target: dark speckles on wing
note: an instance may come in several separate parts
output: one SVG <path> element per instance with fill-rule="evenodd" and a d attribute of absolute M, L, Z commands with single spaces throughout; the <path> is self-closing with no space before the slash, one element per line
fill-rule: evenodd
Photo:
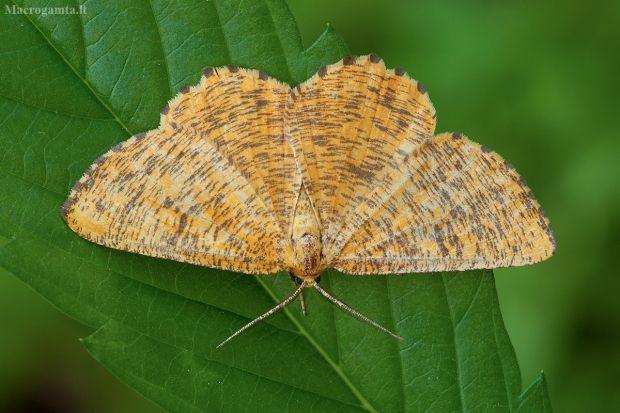
<path fill-rule="evenodd" d="M 349 57 L 345 57 L 342 62 L 343 62 L 344 65 L 351 65 L 355 64 L 356 60 L 356 57 L 352 56 L 347 56 Z"/>
<path fill-rule="evenodd" d="M 203 74 L 205 78 L 209 78 L 211 76 L 215 73 L 215 71 L 213 67 L 208 67 L 204 69 Z"/>
<path fill-rule="evenodd" d="M 317 75 L 292 93 L 286 105 L 285 118 L 295 153 L 303 154 L 306 164 L 302 170 L 313 194 L 324 231 L 324 243 L 333 243 L 355 209 L 368 193 L 399 167 L 401 162 L 434 133 L 434 110 L 426 95 L 421 94 L 416 83 L 404 75 L 404 70 L 399 76 L 387 70 L 377 55 L 345 59 L 339 64 L 319 69 Z"/>
<path fill-rule="evenodd" d="M 205 68 L 200 86 L 181 88 L 178 96 L 162 109 L 162 128 L 135 136 L 98 159 L 74 188 L 60 213 L 70 226 L 83 237 L 111 247 L 190 263 L 253 273 L 275 272 L 291 266 L 285 251 L 302 182 L 311 196 L 305 205 L 314 207 L 321 226 L 322 260 L 340 270 L 358 274 L 457 270 L 527 264 L 547 258 L 556 248 L 549 221 L 514 168 L 495 153 L 455 133 L 433 137 L 436 115 L 423 84 L 410 79 L 400 67 L 388 72 L 378 55 L 345 58 L 337 64 L 323 67 L 309 81 L 292 89 L 259 72 L 230 66 L 222 69 Z"/>
<path fill-rule="evenodd" d="M 71 227 L 83 237 L 107 246 L 158 257 L 252 273 L 271 273 L 282 269 L 276 250 L 280 223 L 291 219 L 292 210 L 281 200 L 294 196 L 295 187 L 288 181 L 295 173 L 295 159 L 281 150 L 283 142 L 282 122 L 278 120 L 288 93 L 287 86 L 269 80 L 264 73 L 232 68 L 223 69 L 217 77 L 213 68 L 206 68 L 201 86 L 187 89 L 167 105 L 164 121 L 169 123 L 158 130 L 138 135 L 116 147 L 95 163 L 74 189 L 74 194 L 66 202 L 61 213 Z M 254 152 L 267 154 L 252 159 Z"/>
<path fill-rule="evenodd" d="M 407 158 L 406 180 L 395 176 L 395 184 L 384 189 L 384 197 L 377 193 L 378 200 L 364 201 L 361 210 L 372 208 L 357 231 L 347 239 L 335 264 L 335 269 L 356 274 L 367 273 L 362 268 L 368 268 L 377 273 L 441 271 L 451 271 L 501 267 L 530 264 L 548 258 L 555 250 L 556 243 L 547 218 L 530 193 L 523 180 L 497 154 L 470 141 L 459 134 L 445 134 L 428 141 L 416 155 Z M 400 228 L 391 235 L 385 228 Z M 360 218 L 353 216 L 347 220 L 355 222 Z"/>

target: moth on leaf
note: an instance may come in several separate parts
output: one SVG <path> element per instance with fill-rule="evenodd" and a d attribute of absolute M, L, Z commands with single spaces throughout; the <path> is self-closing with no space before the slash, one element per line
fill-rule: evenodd
<path fill-rule="evenodd" d="M 382 60 L 374 55 L 347 58 L 321 69 L 310 79 L 293 89 L 262 72 L 234 67 L 206 68 L 199 86 L 185 88 L 162 109 L 161 126 L 123 142 L 95 161 L 72 190 L 60 213 L 71 229 L 85 239 L 112 248 L 199 265 L 252 274 L 271 274 L 287 270 L 296 289 L 279 304 L 238 331 L 223 343 L 301 296 L 304 311 L 302 289 L 313 287 L 334 304 L 389 334 L 396 335 L 344 304 L 319 286 L 320 274 L 328 268 L 355 275 L 474 270 L 532 264 L 550 257 L 557 247 L 548 219 L 522 177 L 499 155 L 457 133 L 434 134 L 436 114 L 424 86 L 406 75 L 402 69 L 387 70 Z"/>

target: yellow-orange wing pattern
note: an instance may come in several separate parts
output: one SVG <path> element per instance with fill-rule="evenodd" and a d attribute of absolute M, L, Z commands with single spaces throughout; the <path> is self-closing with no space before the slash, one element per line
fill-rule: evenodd
<path fill-rule="evenodd" d="M 318 214 L 321 227 L 324 259 L 328 262 L 332 260 L 342 246 L 335 244 L 342 229 L 360 203 L 388 176 L 396 171 L 407 155 L 433 135 L 435 126 L 435 111 L 427 96 L 423 85 L 409 78 L 401 69 L 387 70 L 383 62 L 375 55 L 359 57 L 351 57 L 333 65 L 321 68 L 316 75 L 292 91 L 284 112 L 285 134 L 292 147 L 303 177 L 303 181 Z"/>
<path fill-rule="evenodd" d="M 555 243 L 548 220 L 521 177 L 498 155 L 459 135 L 442 135 L 434 137 L 435 112 L 423 85 L 410 78 L 400 69 L 388 70 L 377 56 L 372 56 L 351 58 L 322 69 L 312 78 L 292 91 L 285 110 L 285 133 L 294 151 L 304 182 L 319 217 L 322 232 L 323 254 L 328 266 L 351 274 L 366 274 L 464 270 L 522 265 L 538 262 L 554 254 Z"/>
<path fill-rule="evenodd" d="M 345 245 L 331 265 L 341 271 L 354 274 L 374 274 L 465 270 L 525 265 L 542 261 L 554 253 L 556 245 L 548 219 L 521 177 L 517 174 L 512 166 L 495 153 L 458 134 L 443 134 L 435 137 L 410 154 L 394 174 L 363 201 L 349 219 L 348 228 L 341 232 L 339 241 Z"/>
<path fill-rule="evenodd" d="M 97 160 L 73 189 L 61 212 L 66 222 L 78 235 L 100 244 L 137 253 L 247 273 L 271 273 L 294 268 L 297 263 L 291 236 L 302 236 L 306 227 L 320 230 L 323 265 L 354 274 L 364 274 L 462 270 L 531 264 L 551 256 L 556 246 L 548 220 L 521 177 L 500 156 L 458 134 L 434 136 L 436 114 L 423 85 L 410 78 L 400 69 L 388 70 L 376 55 L 349 58 L 319 70 L 317 74 L 295 89 L 267 77 L 266 73 L 230 67 L 206 70 L 199 86 L 186 88 L 163 109 L 160 129 L 132 137 Z"/>
<path fill-rule="evenodd" d="M 292 151 L 283 138 L 282 110 L 289 92 L 288 86 L 268 78 L 263 72 L 231 68 L 206 69 L 200 85 L 192 88 L 184 87 L 179 95 L 163 109 L 161 126 L 156 130 L 135 136 L 114 148 L 97 160 L 74 187 L 62 210 L 62 216 L 70 227 L 82 237 L 105 246 L 162 258 L 248 273 L 274 273 L 283 269 L 278 250 L 287 242 L 282 235 L 291 227 L 294 204 L 301 182 Z"/>

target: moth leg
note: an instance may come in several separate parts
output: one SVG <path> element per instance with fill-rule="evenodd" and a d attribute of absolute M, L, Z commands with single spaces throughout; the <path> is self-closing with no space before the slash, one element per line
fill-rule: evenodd
<path fill-rule="evenodd" d="M 307 316 L 307 315 L 303 293 L 300 293 L 300 299 L 302 310 L 303 316 Z M 288 272 L 289 277 L 293 284 L 297 289 L 298 286 L 295 276 L 290 272 Z"/>

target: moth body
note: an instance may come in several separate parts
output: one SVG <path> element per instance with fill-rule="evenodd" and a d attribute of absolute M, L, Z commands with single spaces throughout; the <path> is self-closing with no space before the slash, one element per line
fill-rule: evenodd
<path fill-rule="evenodd" d="M 323 268 L 321 257 L 321 253 L 322 245 L 320 239 L 320 235 L 316 228 L 309 228 L 297 239 L 293 239 L 294 245 L 295 263 L 297 264 L 291 270 L 295 275 L 303 279 L 314 278 L 318 277 Z"/>
<path fill-rule="evenodd" d="M 300 297 L 305 315 L 302 289 L 312 287 L 339 308 L 394 337 L 398 336 L 336 299 L 319 285 L 319 275 L 327 268 L 353 275 L 398 274 L 485 269 L 534 264 L 552 256 L 557 246 L 548 218 L 521 176 L 500 155 L 458 133 L 435 134 L 436 112 L 423 85 L 411 78 L 401 69 L 389 70 L 375 54 L 349 58 L 319 69 L 311 79 L 293 88 L 258 71 L 233 67 L 207 68 L 198 86 L 185 88 L 162 109 L 160 128 L 133 136 L 96 160 L 74 187 L 60 213 L 71 229 L 89 241 L 113 248 L 198 265 L 251 274 L 288 272 L 295 289 L 283 301 L 230 336 L 221 345 Z"/>
<path fill-rule="evenodd" d="M 316 212 L 311 203 L 304 186 L 302 185 L 295 210 L 294 223 L 291 233 L 291 241 L 293 258 L 288 271 L 303 279 L 315 279 L 326 268 L 322 253 L 323 245 L 321 241 L 321 231 Z"/>

